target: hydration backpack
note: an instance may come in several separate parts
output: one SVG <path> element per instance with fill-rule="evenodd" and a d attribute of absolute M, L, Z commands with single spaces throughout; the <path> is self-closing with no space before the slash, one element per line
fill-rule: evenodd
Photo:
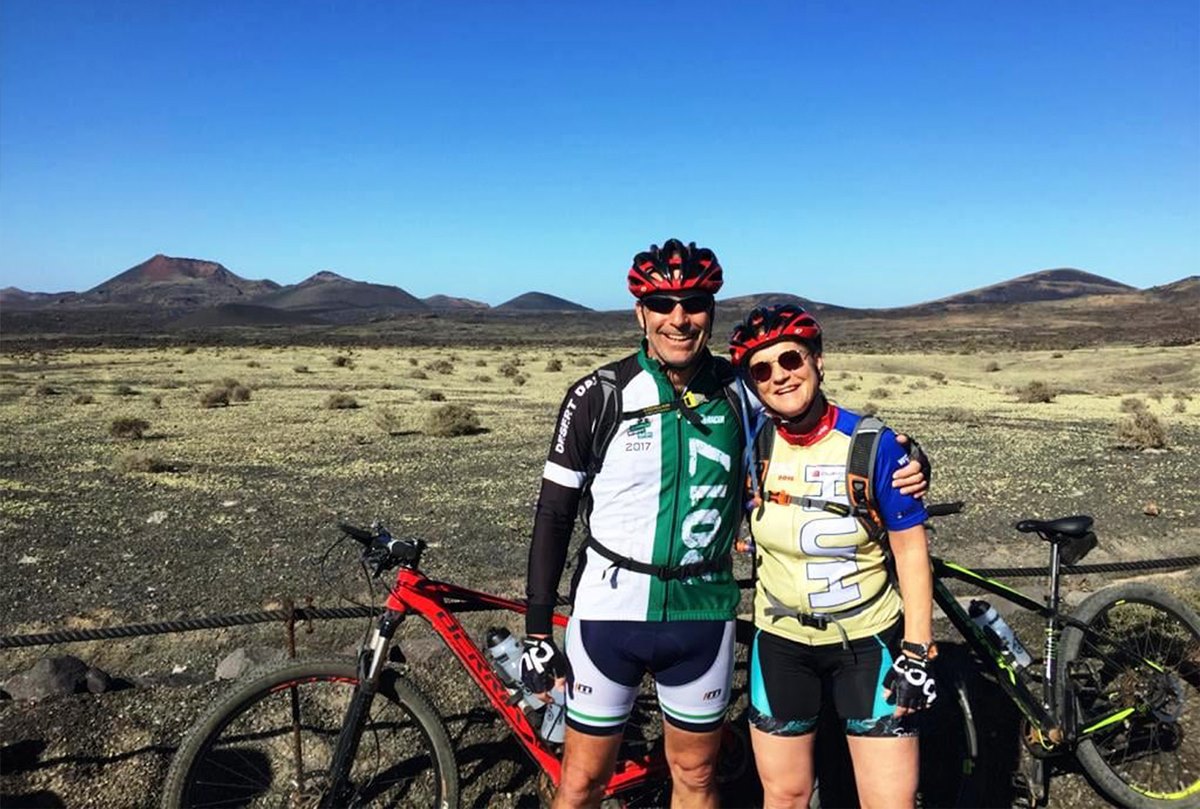
<path fill-rule="evenodd" d="M 764 488 L 776 433 L 774 422 L 764 419 L 752 441 L 748 441 L 750 456 L 748 463 L 751 490 L 760 503 L 772 502 L 819 509 L 842 516 L 853 516 L 861 523 L 871 538 L 878 541 L 885 539 L 886 531 L 875 494 L 875 468 L 879 445 L 885 426 L 881 420 L 872 416 L 864 416 L 857 423 L 852 433 L 846 460 L 846 488 L 849 505 L 816 497 L 794 497 L 786 492 L 768 492 Z"/>

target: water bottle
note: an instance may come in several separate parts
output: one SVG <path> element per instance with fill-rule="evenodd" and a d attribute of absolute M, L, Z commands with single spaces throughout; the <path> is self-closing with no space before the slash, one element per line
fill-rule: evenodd
<path fill-rule="evenodd" d="M 1024 668 L 1032 663 L 1032 658 L 1010 627 L 999 614 L 994 607 L 984 600 L 972 600 L 969 605 L 969 614 L 972 620 L 983 629 L 991 631 L 999 641 L 1001 650 L 1010 661 L 1016 664 L 1018 668 Z"/>
<path fill-rule="evenodd" d="M 550 694 L 553 700 L 546 705 L 540 732 L 545 741 L 562 744 L 564 738 L 565 730 L 565 694 L 563 688 L 556 688 Z"/>
<path fill-rule="evenodd" d="M 490 628 L 486 634 L 485 642 L 488 652 L 501 679 L 506 685 L 522 694 L 523 700 L 528 707 L 535 710 L 543 707 L 544 703 L 533 694 L 525 689 L 522 685 L 520 673 L 520 659 L 522 652 L 521 646 L 506 628 Z"/>

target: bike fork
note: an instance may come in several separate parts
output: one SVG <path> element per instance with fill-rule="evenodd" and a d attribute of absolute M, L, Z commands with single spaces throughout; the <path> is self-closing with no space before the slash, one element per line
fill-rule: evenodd
<path fill-rule="evenodd" d="M 364 725 L 369 715 L 371 706 L 378 690 L 379 678 L 388 658 L 388 649 L 393 636 L 405 617 L 403 613 L 389 610 L 381 618 L 369 643 L 359 654 L 358 665 L 358 684 L 355 689 L 333 752 L 329 773 L 329 786 L 320 804 L 323 809 L 346 806 L 350 797 L 349 791 L 353 786 L 349 780 L 350 769 L 356 756 Z"/>

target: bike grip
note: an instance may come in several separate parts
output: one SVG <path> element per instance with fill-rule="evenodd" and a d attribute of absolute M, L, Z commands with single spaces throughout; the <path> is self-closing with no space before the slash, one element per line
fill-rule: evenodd
<path fill-rule="evenodd" d="M 926 511 L 929 517 L 944 516 L 959 513 L 963 511 L 965 507 L 965 501 L 957 501 L 945 503 L 933 504 L 926 506 Z"/>
<path fill-rule="evenodd" d="M 343 522 L 339 522 L 339 527 L 344 533 L 363 544 L 369 545 L 373 540 L 373 535 L 368 531 Z"/>

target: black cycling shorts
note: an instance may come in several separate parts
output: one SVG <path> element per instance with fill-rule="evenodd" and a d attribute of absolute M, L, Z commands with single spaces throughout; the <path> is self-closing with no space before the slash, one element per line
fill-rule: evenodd
<path fill-rule="evenodd" d="M 816 646 L 807 645 L 757 630 L 750 660 L 751 721 L 760 731 L 781 736 L 797 736 L 810 733 L 815 729 L 823 704 L 829 704 L 844 723 L 847 735 L 871 737 L 911 736 L 916 734 L 916 722 L 911 715 L 898 719 L 892 716 L 895 706 L 884 699 L 882 682 L 899 651 L 902 634 L 902 620 L 887 629 L 870 637 L 850 641 L 848 650 L 839 643 Z"/>

